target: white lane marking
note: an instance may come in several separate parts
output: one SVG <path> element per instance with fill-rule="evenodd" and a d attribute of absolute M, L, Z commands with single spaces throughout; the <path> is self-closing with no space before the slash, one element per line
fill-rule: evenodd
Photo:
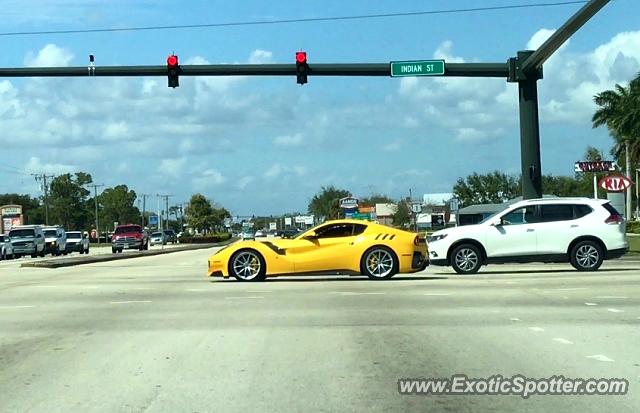
<path fill-rule="evenodd" d="M 147 300 L 131 300 L 129 301 L 112 301 L 108 303 L 113 304 L 122 304 L 139 303 L 150 303 L 153 301 Z"/>
<path fill-rule="evenodd" d="M 233 296 L 231 297 L 225 297 L 225 299 L 261 299 L 265 297 L 260 296 Z"/>
<path fill-rule="evenodd" d="M 15 306 L 0 306 L 0 309 L 18 309 L 29 308 L 33 308 L 36 306 L 32 305 L 19 305 Z"/>
<path fill-rule="evenodd" d="M 453 294 L 454 293 L 424 293 L 421 295 L 428 296 L 449 296 Z"/>
<path fill-rule="evenodd" d="M 365 295 L 383 295 L 387 293 L 383 292 L 343 292 L 338 291 L 334 292 L 329 292 L 332 294 L 338 294 L 346 296 Z"/>
<path fill-rule="evenodd" d="M 555 290 L 560 291 L 569 291 L 580 290 L 584 290 L 588 288 L 584 287 L 573 287 L 571 288 L 559 288 Z"/>
<path fill-rule="evenodd" d="M 138 288 L 134 288 L 134 290 L 152 290 L 155 288 L 145 287 L 136 287 Z"/>
<path fill-rule="evenodd" d="M 596 306 L 599 304 L 590 302 L 585 302 L 584 304 L 588 306 Z"/>
<path fill-rule="evenodd" d="M 625 296 L 597 296 L 591 298 L 600 299 L 626 299 L 629 297 Z"/>
<path fill-rule="evenodd" d="M 267 290 L 247 290 L 244 292 L 251 293 L 270 293 L 273 291 Z"/>
<path fill-rule="evenodd" d="M 535 327 L 535 326 L 533 327 L 529 327 L 529 328 L 531 331 L 540 332 L 544 331 L 544 329 L 539 327 Z"/>
<path fill-rule="evenodd" d="M 184 291 L 191 292 L 198 292 L 207 291 L 206 289 L 202 289 L 193 288 L 189 289 L 185 289 Z"/>
<path fill-rule="evenodd" d="M 569 340 L 562 338 L 553 338 L 554 341 L 564 344 L 575 344 Z"/>
<path fill-rule="evenodd" d="M 510 318 L 510 321 L 522 321 L 518 318 Z"/>
<path fill-rule="evenodd" d="M 587 358 L 594 359 L 599 361 L 608 362 L 613 362 L 614 360 L 604 355 L 600 354 L 596 355 L 584 356 Z"/>
<path fill-rule="evenodd" d="M 614 308 L 608 308 L 607 311 L 615 313 L 621 313 L 625 311 L 623 310 L 622 310 Z"/>

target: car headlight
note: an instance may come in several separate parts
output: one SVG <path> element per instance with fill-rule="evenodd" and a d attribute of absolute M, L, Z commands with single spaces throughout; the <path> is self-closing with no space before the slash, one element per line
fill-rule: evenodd
<path fill-rule="evenodd" d="M 428 237 L 428 242 L 433 242 L 441 240 L 447 237 L 448 234 L 438 234 L 440 235 L 435 235 Z"/>

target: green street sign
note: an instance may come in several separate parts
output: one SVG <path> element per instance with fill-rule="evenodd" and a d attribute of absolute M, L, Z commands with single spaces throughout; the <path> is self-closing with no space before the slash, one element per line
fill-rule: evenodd
<path fill-rule="evenodd" d="M 398 61 L 390 62 L 391 72 L 391 77 L 422 76 L 441 76 L 445 74 L 445 60 L 423 60 L 421 61 Z"/>

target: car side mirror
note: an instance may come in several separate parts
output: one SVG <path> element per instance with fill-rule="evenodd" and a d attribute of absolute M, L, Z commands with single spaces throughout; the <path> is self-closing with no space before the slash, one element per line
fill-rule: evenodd
<path fill-rule="evenodd" d="M 491 223 L 491 226 L 498 227 L 498 226 L 502 226 L 503 224 L 503 220 L 501 219 L 494 221 Z"/>

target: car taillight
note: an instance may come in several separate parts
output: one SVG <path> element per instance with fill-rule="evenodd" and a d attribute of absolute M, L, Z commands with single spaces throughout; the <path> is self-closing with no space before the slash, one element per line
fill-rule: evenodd
<path fill-rule="evenodd" d="M 622 216 L 618 214 L 611 214 L 605 221 L 605 223 L 611 225 L 615 225 L 620 224 L 624 222 L 624 220 Z"/>

